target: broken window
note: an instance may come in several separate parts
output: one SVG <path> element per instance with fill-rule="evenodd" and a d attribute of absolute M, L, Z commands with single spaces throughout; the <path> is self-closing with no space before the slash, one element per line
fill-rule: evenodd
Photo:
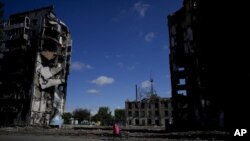
<path fill-rule="evenodd" d="M 184 67 L 180 67 L 179 66 L 178 71 L 184 71 L 186 69 Z"/>
<path fill-rule="evenodd" d="M 193 46 L 192 48 L 193 36 L 193 31 L 191 27 L 188 27 L 184 34 L 184 39 L 185 37 L 184 41 L 185 39 L 185 44 L 187 44 L 187 48 L 184 50 L 188 50 L 187 51 L 192 53 L 192 50 Z M 191 18 L 192 17 L 188 18 L 191 19 Z"/>
<path fill-rule="evenodd" d="M 141 111 L 141 117 L 145 117 L 145 111 Z"/>
<path fill-rule="evenodd" d="M 148 116 L 151 116 L 151 111 L 148 111 Z"/>
<path fill-rule="evenodd" d="M 145 126 L 145 120 L 142 120 L 142 126 Z"/>
<path fill-rule="evenodd" d="M 135 116 L 138 117 L 139 115 L 139 111 L 135 111 Z"/>
<path fill-rule="evenodd" d="M 187 91 L 185 90 L 179 90 L 178 89 L 177 94 L 187 96 Z"/>
<path fill-rule="evenodd" d="M 152 120 L 150 119 L 148 119 L 148 125 L 151 125 L 152 124 Z"/>
<path fill-rule="evenodd" d="M 160 126 L 160 123 L 158 119 L 156 121 L 155 119 L 155 124 L 158 126 Z"/>
<path fill-rule="evenodd" d="M 132 104 L 130 103 L 128 103 L 128 109 L 132 109 Z"/>
<path fill-rule="evenodd" d="M 139 103 L 134 103 L 134 106 L 137 110 L 139 107 Z"/>
<path fill-rule="evenodd" d="M 144 109 L 145 107 L 145 103 L 141 103 L 141 108 Z"/>
<path fill-rule="evenodd" d="M 169 116 L 168 111 L 169 110 L 165 110 L 164 113 L 165 113 L 165 117 L 168 117 Z"/>
<path fill-rule="evenodd" d="M 197 2 L 195 0 L 193 3 L 193 8 L 196 9 L 197 9 Z"/>
<path fill-rule="evenodd" d="M 159 104 L 157 103 L 155 103 L 155 108 L 159 108 Z"/>
<path fill-rule="evenodd" d="M 165 125 L 166 125 L 170 124 L 169 119 L 165 119 Z"/>
<path fill-rule="evenodd" d="M 136 119 L 135 122 L 136 125 L 139 125 L 139 119 Z"/>
<path fill-rule="evenodd" d="M 38 25 L 38 20 L 37 19 L 33 19 L 32 22 L 33 25 Z"/>
<path fill-rule="evenodd" d="M 159 111 L 157 111 L 159 110 L 155 111 L 155 116 L 159 116 Z"/>
<path fill-rule="evenodd" d="M 186 83 L 186 79 L 179 79 L 179 84 L 177 85 L 185 85 Z"/>
<path fill-rule="evenodd" d="M 164 107 L 167 108 L 168 108 L 168 102 L 166 102 L 168 101 L 164 102 Z"/>
<path fill-rule="evenodd" d="M 128 111 L 128 116 L 132 116 L 132 112 L 130 111 Z"/>

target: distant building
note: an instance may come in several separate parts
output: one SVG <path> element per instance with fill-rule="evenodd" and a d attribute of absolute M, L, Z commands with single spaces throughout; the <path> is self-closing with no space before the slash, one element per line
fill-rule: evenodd
<path fill-rule="evenodd" d="M 78 125 L 78 119 L 71 118 L 70 120 L 70 124 L 74 125 Z"/>
<path fill-rule="evenodd" d="M 128 126 L 158 126 L 165 127 L 166 125 L 170 125 L 172 122 L 172 110 L 171 99 L 169 98 L 162 98 L 154 94 L 155 95 L 151 95 L 151 97 L 143 99 L 139 101 L 135 100 L 136 101 L 126 101 L 125 104 L 126 124 Z"/>
<path fill-rule="evenodd" d="M 60 20 L 56 16 L 53 12 L 53 7 L 45 7 L 42 8 L 11 15 L 8 21 L 3 24 L 3 37 L 0 43 L 0 121 L 0 125 L 39 125 L 44 126 L 61 124 L 62 120 L 61 116 L 64 111 L 67 88 L 67 79 L 69 72 L 72 42 L 68 27 Z"/>

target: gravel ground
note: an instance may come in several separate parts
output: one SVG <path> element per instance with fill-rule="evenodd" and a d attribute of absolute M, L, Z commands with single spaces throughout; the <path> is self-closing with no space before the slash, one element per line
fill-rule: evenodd
<path fill-rule="evenodd" d="M 92 130 L 88 129 L 80 129 L 64 128 L 60 129 L 54 128 L 50 128 L 28 127 L 9 127 L 7 128 L 0 128 L 0 141 L 27 141 L 31 140 L 42 141 L 49 141 L 53 140 L 58 141 L 95 141 L 107 141 L 114 140 L 112 134 L 112 130 L 96 129 Z M 210 140 L 229 140 L 228 136 L 230 135 L 226 132 L 216 131 L 200 131 L 178 132 L 173 132 L 169 133 L 163 132 L 134 132 L 136 131 L 130 132 L 128 130 L 129 137 L 127 138 L 123 137 L 122 139 L 114 139 L 117 140 L 136 141 L 140 140 L 145 141 L 181 141 L 179 140 L 186 141 L 197 140 L 201 141 Z"/>

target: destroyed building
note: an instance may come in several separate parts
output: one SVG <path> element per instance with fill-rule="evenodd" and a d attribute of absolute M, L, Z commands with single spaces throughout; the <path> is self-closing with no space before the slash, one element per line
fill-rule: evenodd
<path fill-rule="evenodd" d="M 129 101 L 129 100 L 125 101 L 125 107 L 126 125 L 127 127 L 140 126 L 144 126 L 148 127 L 152 126 L 161 127 L 166 127 L 171 125 L 172 123 L 172 109 L 171 98 L 164 98 L 157 95 L 153 87 L 153 79 L 151 79 L 151 85 L 149 89 L 147 90 L 145 89 L 143 90 L 136 85 L 136 100 Z"/>
<path fill-rule="evenodd" d="M 223 3 L 207 0 L 184 0 L 182 8 L 168 16 L 170 51 L 169 59 L 171 75 L 173 114 L 173 124 L 176 129 L 184 130 L 197 129 L 225 129 L 246 128 L 246 123 L 248 119 L 245 114 L 247 105 L 246 94 L 249 94 L 250 80 L 250 70 L 246 67 L 250 60 L 246 46 L 249 45 L 248 39 L 243 35 L 249 34 L 249 24 L 246 19 L 246 8 L 242 2 L 231 2 Z"/>
<path fill-rule="evenodd" d="M 172 122 L 172 114 L 171 99 L 169 98 L 163 98 L 154 95 L 147 99 L 143 99 L 139 101 L 126 101 L 125 104 L 126 124 L 128 126 L 159 126 L 164 127 L 170 125 Z"/>
<path fill-rule="evenodd" d="M 72 42 L 69 29 L 61 20 L 57 18 L 53 11 L 53 6 L 51 6 L 11 15 L 8 20 L 3 23 L 3 38 L 1 39 L 0 50 L 0 125 L 4 126 L 13 125 L 38 125 L 42 126 L 57 125 L 61 122 L 61 116 L 64 111 L 67 88 L 67 76 L 68 78 L 71 55 Z"/>

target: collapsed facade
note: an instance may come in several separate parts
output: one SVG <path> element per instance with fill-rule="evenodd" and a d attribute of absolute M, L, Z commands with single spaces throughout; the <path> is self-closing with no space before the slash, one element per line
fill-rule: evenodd
<path fill-rule="evenodd" d="M 69 72 L 71 54 L 72 42 L 69 30 L 67 26 L 62 21 L 57 18 L 53 12 L 53 7 L 51 6 L 11 15 L 8 21 L 3 24 L 3 37 L 1 41 L 0 52 L 0 125 L 39 125 L 43 126 L 54 125 L 58 125 L 61 120 L 61 116 L 64 111 L 67 87 L 67 79 Z"/>
<path fill-rule="evenodd" d="M 248 43 L 246 37 L 242 36 L 249 33 L 245 30 L 249 27 L 246 21 L 244 4 L 235 2 L 222 3 L 206 0 L 184 0 L 183 7 L 174 13 L 168 16 L 170 51 L 169 59 L 170 63 L 172 89 L 173 107 L 173 124 L 176 129 L 182 129 L 186 130 L 193 129 L 225 129 L 246 128 L 247 117 L 245 115 L 246 99 L 246 92 L 249 93 L 250 81 L 250 70 L 246 66 L 249 62 L 249 56 L 245 47 Z M 238 10 L 231 10 L 236 8 Z"/>

